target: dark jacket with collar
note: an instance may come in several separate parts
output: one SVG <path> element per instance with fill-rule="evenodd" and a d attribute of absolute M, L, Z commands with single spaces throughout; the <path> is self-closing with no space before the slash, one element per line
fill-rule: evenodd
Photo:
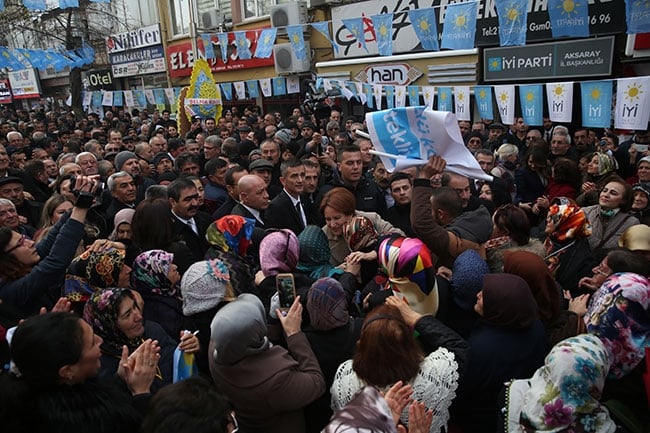
<path fill-rule="evenodd" d="M 260 217 L 264 223 L 260 222 L 243 204 L 239 203 L 232 208 L 231 215 L 238 215 L 255 220 L 255 227 L 262 229 L 266 229 L 267 227 L 264 212 L 260 212 Z"/>
<path fill-rule="evenodd" d="M 374 181 L 362 176 L 356 187 L 352 187 L 336 179 L 320 187 L 319 196 L 316 203 L 320 203 L 325 194 L 336 187 L 343 187 L 348 189 L 355 195 L 356 201 L 356 210 L 368 212 L 375 212 L 384 218 L 387 210 L 385 198 L 377 185 Z"/>
<path fill-rule="evenodd" d="M 205 234 L 208 227 L 213 221 L 210 215 L 199 211 L 194 217 L 194 220 L 198 231 L 198 235 L 184 222 L 173 216 L 173 221 L 174 231 L 187 246 L 192 253 L 192 257 L 194 262 L 203 260 L 209 245 L 205 237 Z"/>
<path fill-rule="evenodd" d="M 268 208 L 265 213 L 265 218 L 266 226 L 270 228 L 283 229 L 290 229 L 298 236 L 304 228 L 302 219 L 293 203 L 292 198 L 283 190 L 280 194 L 271 201 Z M 301 198 L 301 204 L 307 220 L 307 225 L 316 223 L 305 203 L 302 203 L 302 196 Z"/>

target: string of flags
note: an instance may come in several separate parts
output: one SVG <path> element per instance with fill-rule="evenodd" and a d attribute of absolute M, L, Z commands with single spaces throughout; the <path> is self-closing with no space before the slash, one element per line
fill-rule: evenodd
<path fill-rule="evenodd" d="M 89 46 L 84 46 L 74 50 L 55 49 L 39 50 L 32 50 L 19 48 L 11 49 L 0 46 L 0 68 L 8 68 L 14 71 L 22 70 L 28 68 L 35 68 L 41 70 L 45 70 L 50 67 L 54 68 L 56 72 L 60 72 L 67 67 L 76 68 L 93 63 L 95 58 L 95 52 L 93 48 Z"/>
<path fill-rule="evenodd" d="M 436 7 L 408 10 L 408 18 L 423 49 L 428 51 L 472 49 L 474 47 L 479 1 L 470 1 L 461 3 L 447 4 L 446 8 L 441 40 L 439 45 L 435 11 Z M 552 34 L 553 38 L 566 37 L 589 37 L 588 3 L 560 0 L 549 0 L 548 8 Z M 526 44 L 528 3 L 501 0 L 495 2 L 499 24 L 500 46 L 520 46 Z M 277 36 L 278 27 L 260 29 L 260 34 L 255 51 L 252 53 L 248 45 L 245 31 L 233 31 L 240 58 L 245 60 L 253 57 L 260 58 L 269 58 Z M 305 47 L 304 32 L 308 26 L 324 35 L 336 53 L 339 48 L 332 38 L 329 26 L 331 20 L 313 23 L 285 26 L 287 36 L 298 60 L 305 60 L 307 55 Z M 391 56 L 393 51 L 393 13 L 371 15 L 372 26 L 380 56 Z M 641 33 L 650 32 L 650 12 L 645 1 L 626 0 L 627 33 Z M 200 35 L 206 48 L 206 57 L 210 59 L 216 58 L 214 44 L 219 46 L 222 60 L 226 63 L 228 55 L 228 33 L 205 33 Z M 365 40 L 365 28 L 368 24 L 363 17 L 342 19 L 344 26 L 356 40 L 360 47 L 369 52 Z"/>
<path fill-rule="evenodd" d="M 414 106 L 427 106 L 440 111 L 454 112 L 458 120 L 473 120 L 470 98 L 473 89 L 474 102 L 481 118 L 496 119 L 493 108 L 497 107 L 499 117 L 504 124 L 514 124 L 516 112 L 529 125 L 542 127 L 544 115 L 548 115 L 553 122 L 568 123 L 573 122 L 574 82 L 563 82 L 540 84 L 511 85 L 441 86 L 402 86 L 339 80 L 319 77 L 317 87 L 321 84 L 326 93 L 336 89 L 349 100 L 353 97 L 370 109 L 377 110 Z M 579 82 L 581 109 L 581 125 L 586 127 L 610 128 L 614 117 L 614 127 L 624 129 L 646 129 L 650 118 L 650 76 Z M 519 98 L 514 97 L 518 89 Z M 546 107 L 543 103 L 546 95 Z"/>
<path fill-rule="evenodd" d="M 28 10 L 33 11 L 44 11 L 48 9 L 46 4 L 46 0 L 23 0 L 23 4 Z M 63 9 L 70 8 L 79 8 L 79 0 L 59 0 L 59 8 Z M 90 2 L 95 3 L 110 3 L 110 0 L 89 0 Z M 5 0 L 0 0 L 0 12 L 5 10 Z"/>

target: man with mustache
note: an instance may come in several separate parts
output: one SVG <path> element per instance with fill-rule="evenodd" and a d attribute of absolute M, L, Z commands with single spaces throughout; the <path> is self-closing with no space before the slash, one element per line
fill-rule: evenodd
<path fill-rule="evenodd" d="M 168 197 L 173 217 L 174 230 L 190 249 L 193 261 L 202 261 L 209 246 L 205 237 L 205 233 L 212 220 L 210 215 L 198 211 L 199 205 L 199 195 L 195 183 L 187 178 L 180 178 L 173 181 L 167 188 Z"/>

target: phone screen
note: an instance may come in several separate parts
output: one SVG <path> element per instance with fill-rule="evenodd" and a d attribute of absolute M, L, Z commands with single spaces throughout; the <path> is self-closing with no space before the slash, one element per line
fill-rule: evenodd
<path fill-rule="evenodd" d="M 276 277 L 276 284 L 279 297 L 280 305 L 281 309 L 289 309 L 293 303 L 296 297 L 295 286 L 294 278 L 292 274 L 278 274 Z"/>

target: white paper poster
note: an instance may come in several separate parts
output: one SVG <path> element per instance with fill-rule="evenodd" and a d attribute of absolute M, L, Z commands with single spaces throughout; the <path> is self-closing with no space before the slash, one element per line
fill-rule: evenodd
<path fill-rule="evenodd" d="M 573 88 L 573 82 L 563 82 L 559 83 L 547 83 L 546 87 L 548 110 L 550 120 L 554 122 L 572 122 L 572 116 Z"/>
<path fill-rule="evenodd" d="M 615 127 L 620 129 L 641 130 L 646 130 L 650 119 L 650 77 L 645 76 L 643 77 L 626 78 L 617 80 L 617 91 L 615 115 Z"/>
<path fill-rule="evenodd" d="M 469 121 L 471 120 L 470 105 L 470 91 L 469 86 L 456 86 L 453 89 L 454 91 L 455 113 L 458 120 Z"/>
<path fill-rule="evenodd" d="M 495 85 L 494 88 L 495 95 L 502 123 L 506 125 L 514 125 L 515 103 L 515 85 Z"/>

